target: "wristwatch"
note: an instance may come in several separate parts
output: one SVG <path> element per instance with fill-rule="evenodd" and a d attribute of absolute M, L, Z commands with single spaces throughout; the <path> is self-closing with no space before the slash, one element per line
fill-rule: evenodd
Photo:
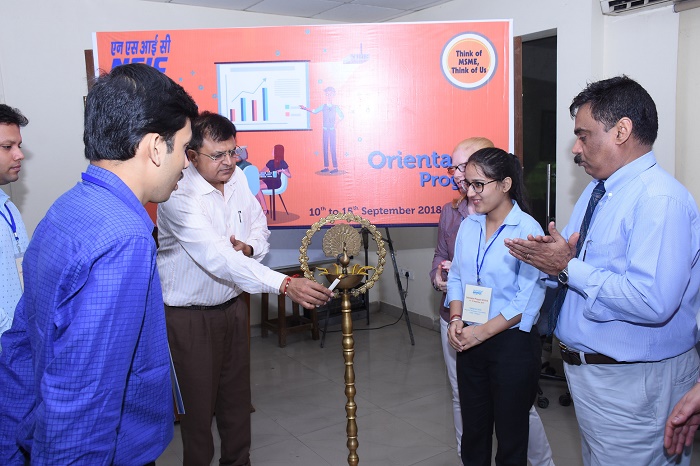
<path fill-rule="evenodd" d="M 567 266 L 560 272 L 559 273 L 557 277 L 559 282 L 563 285 L 568 285 L 569 277 L 568 270 L 568 266 Z"/>

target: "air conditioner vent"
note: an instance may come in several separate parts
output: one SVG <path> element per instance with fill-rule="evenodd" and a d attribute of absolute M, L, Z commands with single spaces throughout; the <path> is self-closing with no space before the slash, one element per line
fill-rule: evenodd
<path fill-rule="evenodd" d="M 603 14 L 610 15 L 619 15 L 635 11 L 644 8 L 651 8 L 675 4 L 673 3 L 678 3 L 678 0 L 601 0 L 601 9 Z"/>

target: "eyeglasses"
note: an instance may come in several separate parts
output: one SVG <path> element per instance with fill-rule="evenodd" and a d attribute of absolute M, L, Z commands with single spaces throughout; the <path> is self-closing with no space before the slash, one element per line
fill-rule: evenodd
<path fill-rule="evenodd" d="M 479 194 L 483 192 L 485 186 L 491 183 L 499 181 L 500 180 L 492 180 L 485 183 L 476 181 L 471 183 L 465 180 L 460 180 L 459 183 L 462 188 L 467 193 L 470 187 L 472 187 L 475 193 Z"/>
<path fill-rule="evenodd" d="M 447 167 L 447 171 L 449 175 L 454 175 L 455 171 L 457 170 L 463 173 L 465 170 L 467 162 L 454 166 L 451 166 Z"/>
<path fill-rule="evenodd" d="M 227 154 L 231 159 L 236 159 L 240 160 L 243 153 L 243 149 L 239 146 L 234 147 L 236 148 L 230 150 L 224 151 L 220 151 L 213 154 L 207 154 L 202 152 L 196 151 L 198 154 L 203 155 L 215 162 L 222 160 Z"/>

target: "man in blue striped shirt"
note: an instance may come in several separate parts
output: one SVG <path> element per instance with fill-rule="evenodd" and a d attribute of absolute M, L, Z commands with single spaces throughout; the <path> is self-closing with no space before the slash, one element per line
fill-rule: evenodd
<path fill-rule="evenodd" d="M 141 64 L 120 66 L 98 79 L 88 94 L 85 112 L 85 157 L 91 162 L 79 183 L 57 200 L 37 227 L 24 259 L 25 293 L 18 304 L 12 328 L 3 335 L 0 363 L 0 465 L 12 465 L 136 465 L 153 464 L 174 436 L 169 357 L 162 294 L 156 263 L 156 247 L 152 235 L 153 225 L 143 205 L 147 202 L 163 202 L 170 196 L 188 163 L 185 152 L 191 136 L 191 120 L 197 116 L 197 105 L 181 87 L 153 68 Z"/>
<path fill-rule="evenodd" d="M 657 135 L 658 121 L 655 103 L 643 87 L 625 75 L 589 84 L 573 101 L 570 111 L 575 120 L 574 161 L 594 179 L 576 203 L 569 223 L 560 233 L 550 224 L 550 236 L 507 241 L 513 255 L 558 278 L 567 289 L 556 326 L 556 335 L 561 342 L 561 353 L 580 428 L 584 464 L 633 465 L 690 464 L 690 447 L 676 457 L 663 451 L 664 424 L 673 407 L 698 379 L 698 355 L 694 347 L 697 340 L 696 314 L 700 306 L 700 216 L 695 202 L 685 187 L 658 165 L 652 147 Z M 588 198 L 602 191 L 602 197 L 597 204 Z"/>

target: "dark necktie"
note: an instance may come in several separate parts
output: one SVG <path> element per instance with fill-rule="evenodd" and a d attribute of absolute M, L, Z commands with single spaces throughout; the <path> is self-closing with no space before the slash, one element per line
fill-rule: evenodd
<path fill-rule="evenodd" d="M 579 231 L 580 235 L 576 245 L 576 252 L 575 257 L 577 257 L 583 248 L 594 211 L 598 203 L 605 193 L 604 181 L 599 181 L 592 193 Z M 552 334 L 556 326 L 557 320 L 569 286 L 564 285 L 559 287 L 557 294 L 549 312 L 548 335 Z"/>

